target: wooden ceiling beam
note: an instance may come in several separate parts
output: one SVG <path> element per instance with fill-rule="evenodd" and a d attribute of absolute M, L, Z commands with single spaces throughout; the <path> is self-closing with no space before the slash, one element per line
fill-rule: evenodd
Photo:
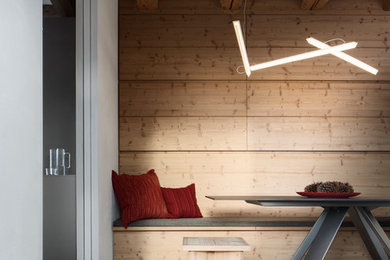
<path fill-rule="evenodd" d="M 137 0 L 137 5 L 138 9 L 143 10 L 154 10 L 158 8 L 158 0 Z"/>
<path fill-rule="evenodd" d="M 73 0 L 51 0 L 52 3 L 59 17 L 75 17 L 75 1 Z"/>
<path fill-rule="evenodd" d="M 231 6 L 233 0 L 220 0 L 220 2 L 222 9 L 229 10 Z"/>
<path fill-rule="evenodd" d="M 315 9 L 322 9 L 328 2 L 328 0 L 319 0 L 312 9 L 314 10 Z"/>
<path fill-rule="evenodd" d="M 243 1 L 245 0 L 232 0 L 231 8 L 229 9 L 234 10 L 240 9 L 243 5 Z"/>
<path fill-rule="evenodd" d="M 220 0 L 221 7 L 226 10 L 235 10 L 240 9 L 243 5 L 243 1 L 245 0 Z"/>
<path fill-rule="evenodd" d="M 301 0 L 301 6 L 300 4 L 301 9 L 308 10 L 316 10 L 323 8 L 328 2 L 328 0 Z"/>
<path fill-rule="evenodd" d="M 390 0 L 383 0 L 383 10 L 386 11 L 390 11 Z"/>

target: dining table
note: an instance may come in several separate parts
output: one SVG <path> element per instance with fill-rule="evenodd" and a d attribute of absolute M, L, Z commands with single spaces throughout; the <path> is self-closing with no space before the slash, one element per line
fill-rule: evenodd
<path fill-rule="evenodd" d="M 296 251 L 292 258 L 294 260 L 302 259 L 313 260 L 324 259 L 338 231 L 344 220 L 347 213 L 358 231 L 370 254 L 373 259 L 389 259 L 390 253 L 390 240 L 371 211 L 376 208 L 381 207 L 390 207 L 390 198 L 366 197 L 362 196 L 350 198 L 314 198 L 299 196 L 275 196 L 261 195 L 259 196 L 206 196 L 207 198 L 218 201 L 219 200 L 244 201 L 251 204 L 266 207 L 323 207 L 322 212 Z"/>

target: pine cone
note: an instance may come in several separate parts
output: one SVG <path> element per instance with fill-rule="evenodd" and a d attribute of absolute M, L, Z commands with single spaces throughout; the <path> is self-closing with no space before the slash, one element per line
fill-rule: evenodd
<path fill-rule="evenodd" d="M 304 189 L 305 192 L 333 192 L 346 193 L 350 193 L 354 192 L 354 190 L 352 186 L 348 183 L 344 183 L 336 181 L 330 181 L 326 182 L 321 182 L 313 183 L 309 185 L 307 185 Z"/>
<path fill-rule="evenodd" d="M 319 185 L 323 183 L 321 182 L 317 183 L 313 183 L 309 185 L 307 185 L 304 189 L 305 192 L 317 192 L 318 188 Z"/>
<path fill-rule="evenodd" d="M 320 192 L 337 192 L 337 186 L 338 186 L 336 182 L 325 182 L 321 184 L 318 187 L 317 191 Z"/>
<path fill-rule="evenodd" d="M 353 193 L 354 191 L 353 187 L 347 182 L 348 183 L 340 183 L 338 188 L 338 192 Z"/>

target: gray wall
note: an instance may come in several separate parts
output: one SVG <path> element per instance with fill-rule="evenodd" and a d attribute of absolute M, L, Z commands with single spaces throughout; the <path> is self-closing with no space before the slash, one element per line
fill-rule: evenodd
<path fill-rule="evenodd" d="M 15 260 L 25 259 L 34 260 L 42 260 L 42 51 L 42 0 L 13 0 L 11 1 L 2 1 L 0 12 L 0 30 L 1 34 L 0 49 L 0 116 L 1 120 L 0 129 L 0 160 L 1 168 L 0 181 L 1 185 L 0 192 L 0 203 L 1 207 L 0 220 L 0 259 Z"/>
<path fill-rule="evenodd" d="M 76 209 L 75 205 L 76 199 L 76 188 L 75 175 L 69 175 L 65 176 L 44 176 L 43 179 L 43 260 L 76 260 Z"/>
<path fill-rule="evenodd" d="M 75 116 L 76 112 L 75 83 L 75 18 L 44 18 L 43 27 L 43 126 L 43 162 L 44 168 L 49 167 L 49 148 L 64 148 L 71 153 L 71 168 L 68 174 L 75 174 L 75 140 L 76 130 L 75 126 L 76 120 Z"/>
<path fill-rule="evenodd" d="M 96 76 L 97 81 L 93 85 L 93 108 L 92 123 L 96 128 L 95 150 L 93 156 L 93 175 L 98 176 L 93 181 L 93 195 L 98 199 L 93 206 L 92 221 L 92 228 L 97 231 L 93 234 L 92 255 L 92 259 L 108 260 L 113 258 L 113 246 L 112 221 L 118 216 L 113 194 L 111 179 L 111 170 L 118 170 L 118 90 L 118 59 L 117 55 L 118 49 L 117 0 L 97 0 L 97 9 L 96 48 L 97 56 L 95 60 Z"/>

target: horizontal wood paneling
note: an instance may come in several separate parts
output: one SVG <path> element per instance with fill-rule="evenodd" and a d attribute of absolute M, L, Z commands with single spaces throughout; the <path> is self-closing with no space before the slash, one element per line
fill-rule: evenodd
<path fill-rule="evenodd" d="M 268 16 L 260 15 L 252 15 L 248 17 L 247 47 L 306 47 L 310 46 L 305 39 L 311 36 L 321 41 L 325 41 L 336 38 L 341 38 L 348 42 L 353 41 L 358 41 L 358 48 L 371 47 L 389 47 L 388 39 L 390 35 L 390 30 L 389 26 L 390 20 L 390 16 L 352 16 L 318 15 L 308 16 L 286 15 L 277 16 L 277 15 Z"/>
<path fill-rule="evenodd" d="M 286 15 L 250 15 L 248 18 L 247 47 L 311 47 L 304 39 L 311 36 L 323 41 L 335 38 L 342 38 L 346 41 L 358 41 L 358 48 L 367 47 L 389 47 L 387 40 L 389 36 L 389 16 L 344 16 L 324 15 L 308 16 Z M 228 47 L 237 48 L 236 38 L 231 21 L 242 18 L 242 15 L 227 15 L 132 15 L 120 17 L 120 48 L 137 47 Z M 326 22 L 327 26 L 323 26 Z"/>
<path fill-rule="evenodd" d="M 249 82 L 247 91 L 248 99 L 248 116 L 318 116 L 359 117 L 390 117 L 390 84 L 384 84 L 373 82 L 358 83 L 344 82 L 340 83 L 334 82 L 327 83 L 319 82 Z M 141 81 L 139 82 L 120 82 L 120 116 L 246 116 L 246 102 L 245 98 L 246 82 L 191 82 Z"/>
<path fill-rule="evenodd" d="M 196 174 L 206 176 L 210 174 L 218 175 L 222 177 L 226 174 L 239 175 L 244 173 L 253 174 L 273 174 L 282 175 L 297 174 L 302 173 L 306 180 L 291 179 L 295 181 L 304 183 L 314 181 L 324 180 L 323 175 L 333 175 L 331 177 L 344 178 L 351 174 L 359 176 L 366 175 L 367 179 L 362 182 L 362 184 L 366 183 L 370 178 L 374 179 L 379 176 L 386 177 L 390 168 L 390 153 L 376 152 L 364 153 L 366 152 L 344 152 L 342 153 L 334 152 L 230 152 L 225 152 L 124 152 L 120 153 L 120 172 L 132 174 L 145 172 L 153 167 L 160 177 L 172 174 L 176 174 L 193 179 Z M 304 188 L 299 186 L 290 188 L 288 184 L 287 187 L 277 187 L 280 189 L 286 189 L 283 193 L 294 191 L 295 188 Z M 384 184 L 383 180 L 379 180 L 378 184 Z M 269 186 L 269 192 L 275 187 Z M 257 185 L 263 185 L 267 183 L 257 183 Z M 166 186 L 170 183 L 162 183 Z M 236 192 L 230 189 L 229 192 Z M 386 181 L 390 184 L 390 180 Z M 181 185 L 185 183 L 177 183 Z"/>
<path fill-rule="evenodd" d="M 241 80 L 245 79 L 245 75 L 237 73 L 236 69 L 242 63 L 239 51 L 237 48 L 218 49 L 210 48 L 121 48 L 120 53 L 120 80 L 157 80 L 198 79 L 234 79 Z"/>
<path fill-rule="evenodd" d="M 119 8 L 119 15 L 133 14 L 137 14 L 141 13 L 150 14 L 169 13 L 178 14 L 189 14 L 205 13 L 219 13 L 230 12 L 222 10 L 220 6 L 219 1 L 206 0 L 190 1 L 183 1 L 169 0 L 159 1 L 159 5 L 157 10 L 143 11 L 145 10 L 138 10 L 135 1 L 131 0 L 118 0 Z"/>
<path fill-rule="evenodd" d="M 120 173 L 137 174 L 143 173 L 152 168 L 156 170 L 161 185 L 167 187 L 183 187 L 195 182 L 199 206 L 204 216 L 278 216 L 283 217 L 290 216 L 294 217 L 301 216 L 317 216 L 321 209 L 293 208 L 277 208 L 261 207 L 247 204 L 242 201 L 233 202 L 229 201 L 215 201 L 205 198 L 206 195 L 236 195 L 275 194 L 294 195 L 296 191 L 302 191 L 306 185 L 315 181 L 325 181 L 334 180 L 346 182 L 350 182 L 356 190 L 367 196 L 387 196 L 390 185 L 389 171 L 390 167 L 390 153 L 328 153 L 292 152 L 288 153 L 250 152 L 225 152 L 221 153 L 187 152 L 143 152 L 139 153 L 121 152 L 120 157 Z M 390 209 L 378 209 L 375 214 L 390 216 Z"/>
<path fill-rule="evenodd" d="M 388 44 L 390 14 L 383 11 L 381 0 L 332 0 L 321 10 L 310 11 L 300 9 L 299 1 L 283 0 L 249 0 L 247 4 L 246 40 L 250 63 L 254 64 L 313 50 L 304 40 L 309 35 L 323 41 L 339 37 L 349 41 L 359 41 L 358 47 L 347 53 L 379 69 L 378 75 L 374 76 L 330 55 L 254 72 L 249 79 L 236 71 L 242 62 L 231 23 L 233 19 L 240 19 L 243 25 L 243 10 L 232 11 L 222 10 L 218 1 L 207 0 L 191 1 L 165 0 L 159 2 L 159 9 L 150 11 L 137 10 L 134 6 L 135 1 L 120 0 L 120 49 L 119 53 L 120 105 L 120 169 L 122 173 L 141 174 L 152 168 L 156 169 L 161 185 L 167 187 L 183 187 L 195 182 L 199 206 L 204 216 L 245 217 L 318 217 L 322 208 L 303 208 L 261 207 L 240 201 L 214 201 L 207 199 L 205 195 L 283 194 L 292 195 L 314 181 L 338 180 L 351 183 L 356 190 L 367 196 L 388 196 L 390 185 L 390 138 L 388 134 L 390 115 L 390 60 Z M 181 249 L 182 232 L 171 231 L 135 232 L 123 238 L 126 244 L 115 244 L 115 258 L 173 259 L 186 258 Z M 245 256 L 249 259 L 289 259 L 307 232 L 272 231 L 268 233 L 239 231 L 219 232 L 215 230 L 212 235 L 239 235 L 257 247 Z M 326 259 L 371 259 L 356 233 L 341 232 Z M 379 216 L 390 216 L 390 209 L 380 208 L 373 212 Z M 210 236 L 209 232 L 187 232 L 188 237 L 195 234 Z M 166 245 L 160 241 L 172 241 Z"/>
<path fill-rule="evenodd" d="M 120 120 L 120 150 L 182 150 L 238 150 L 246 148 L 246 117 L 149 117 L 140 118 L 138 117 L 122 117 Z"/>
<path fill-rule="evenodd" d="M 308 117 L 250 117 L 248 120 L 248 150 L 329 150 L 333 151 L 342 150 L 380 151 L 390 150 L 390 119 L 370 118 L 330 118 Z"/>
<path fill-rule="evenodd" d="M 382 6 L 381 1 L 371 0 L 345 0 L 341 1 L 329 1 L 327 5 L 321 10 L 317 10 L 311 13 L 316 14 L 327 13 L 334 15 L 341 15 L 362 14 L 373 15 L 380 14 L 389 15 L 383 10 Z M 253 0 L 255 5 L 256 5 L 257 1 Z M 284 1 L 289 1 L 287 0 L 281 0 Z"/>
<path fill-rule="evenodd" d="M 240 83 L 218 82 L 211 84 L 207 82 L 122 82 L 120 85 L 120 105 L 119 112 L 120 116 L 246 116 L 246 83 Z"/>
<path fill-rule="evenodd" d="M 120 149 L 124 151 L 135 150 L 139 151 L 162 150 L 274 150 L 324 150 L 335 151 L 339 150 L 378 151 L 390 151 L 390 118 L 363 118 L 279 117 L 154 117 L 121 117 L 120 122 L 120 136 L 121 140 Z M 246 135 L 248 135 L 248 147 L 246 143 Z"/>
<path fill-rule="evenodd" d="M 114 232 L 114 260 L 125 259 L 151 259 L 155 260 L 170 259 L 187 259 L 187 252 L 182 250 L 182 245 L 183 237 L 242 237 L 252 248 L 252 250 L 244 253 L 246 260 L 264 259 L 269 260 L 281 260 L 290 259 L 306 235 L 308 231 L 230 231 L 226 232 L 220 231 L 183 231 L 170 231 L 168 232 L 151 231 L 147 232 Z M 325 259 L 331 259 L 338 260 L 342 259 L 357 260 L 367 260 L 371 258 L 361 239 L 357 231 L 341 231 L 336 236 Z"/>
<path fill-rule="evenodd" d="M 124 48 L 131 47 L 236 47 L 237 45 L 234 30 L 232 24 L 232 20 L 238 19 L 238 16 L 230 15 L 151 15 L 147 16 L 143 15 L 131 15 L 129 16 L 121 16 L 120 21 L 122 25 L 119 36 L 120 46 Z"/>
<path fill-rule="evenodd" d="M 266 14 L 292 14 L 309 15 L 318 14 L 349 15 L 354 14 L 377 15 L 386 14 L 382 7 L 382 2 L 377 0 L 342 0 L 330 1 L 323 9 L 313 11 L 300 9 L 299 1 L 283 0 L 248 0 L 247 7 L 247 13 Z M 231 11 L 222 9 L 220 6 L 219 1 L 208 0 L 186 1 L 167 0 L 159 1 L 159 7 L 157 10 L 147 11 L 137 9 L 135 1 L 131 0 L 119 0 L 119 13 L 123 15 L 126 14 L 138 14 L 140 13 L 151 14 L 214 14 L 229 13 L 242 14 L 242 9 Z"/>
<path fill-rule="evenodd" d="M 237 67 L 243 65 L 238 48 L 131 48 L 120 48 L 120 80 L 184 80 L 244 80 L 245 76 L 236 72 Z M 252 73 L 250 80 L 364 80 L 390 80 L 390 57 L 388 49 L 380 48 L 361 48 L 347 53 L 379 69 L 379 73 L 375 76 L 364 71 L 350 64 L 330 55 L 315 58 L 287 64 L 262 70 Z M 301 53 L 314 49 L 296 48 L 249 48 L 248 53 L 251 65 Z"/>
<path fill-rule="evenodd" d="M 357 83 L 340 83 L 334 82 L 330 83 L 314 82 L 261 82 L 257 83 L 248 83 L 248 116 L 332 116 L 375 117 L 390 116 L 390 84 L 380 84 L 375 82 Z"/>

